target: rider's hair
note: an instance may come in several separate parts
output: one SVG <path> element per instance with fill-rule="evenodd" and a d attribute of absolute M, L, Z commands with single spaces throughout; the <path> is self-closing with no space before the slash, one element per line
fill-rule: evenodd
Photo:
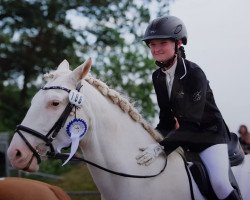
<path fill-rule="evenodd" d="M 177 52 L 178 56 L 179 56 L 185 59 L 186 57 L 185 50 L 183 46 L 181 46 L 178 50 Z"/>
<path fill-rule="evenodd" d="M 178 41 L 177 40 L 173 40 L 175 41 L 175 51 L 178 56 L 184 58 L 185 60 L 186 56 L 184 46 L 180 46 L 178 49 Z"/>

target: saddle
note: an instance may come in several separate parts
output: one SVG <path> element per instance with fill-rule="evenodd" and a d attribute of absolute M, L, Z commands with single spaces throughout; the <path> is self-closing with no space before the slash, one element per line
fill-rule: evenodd
<path fill-rule="evenodd" d="M 191 164 L 189 165 L 188 165 L 190 172 L 191 172 L 194 179 L 203 196 L 204 196 L 209 200 L 216 200 L 218 199 L 212 188 L 212 186 L 210 180 L 208 176 L 208 173 L 198 154 L 197 153 L 185 151 L 185 153 L 186 161 Z M 244 159 L 244 153 L 242 148 L 239 142 L 238 137 L 235 133 L 230 133 L 230 139 L 228 143 L 228 151 L 230 163 L 229 173 L 229 177 L 231 184 L 238 192 L 240 195 L 240 191 L 236 180 L 231 169 L 231 167 L 236 166 L 242 163 Z"/>

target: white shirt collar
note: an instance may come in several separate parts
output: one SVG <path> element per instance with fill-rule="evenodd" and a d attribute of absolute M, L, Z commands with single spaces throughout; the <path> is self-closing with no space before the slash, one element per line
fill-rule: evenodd
<path fill-rule="evenodd" d="M 166 82 L 168 90 L 168 95 L 170 99 L 172 88 L 173 83 L 174 79 L 174 76 L 177 65 L 177 60 L 176 58 L 174 63 L 169 69 L 165 70 L 162 69 L 163 73 L 167 74 L 166 75 Z"/>
<path fill-rule="evenodd" d="M 173 79 L 177 65 L 177 60 L 176 58 L 174 63 L 169 69 L 165 70 L 162 69 L 162 70 L 165 74 L 169 74 Z"/>

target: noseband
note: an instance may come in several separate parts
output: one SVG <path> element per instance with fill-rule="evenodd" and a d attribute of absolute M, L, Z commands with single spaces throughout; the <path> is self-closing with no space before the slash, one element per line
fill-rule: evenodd
<path fill-rule="evenodd" d="M 66 121 L 72 110 L 76 106 L 70 102 L 69 102 L 59 118 L 52 127 L 46 135 L 44 135 L 39 132 L 28 127 L 22 125 L 18 125 L 15 131 L 19 134 L 22 139 L 33 153 L 33 155 L 27 166 L 23 169 L 25 169 L 29 168 L 29 164 L 30 165 L 34 155 L 37 159 L 38 164 L 41 163 L 41 156 L 42 156 L 38 150 L 33 147 L 32 146 L 22 133 L 21 131 L 23 131 L 32 135 L 39 138 L 44 141 L 46 146 L 50 148 L 51 153 L 55 153 L 55 150 L 52 144 L 53 141 L 56 137 L 61 129 L 65 124 Z M 45 90 L 56 89 L 63 90 L 69 93 L 70 93 L 71 90 L 60 86 L 52 86 L 48 87 L 43 87 L 40 89 Z M 75 89 L 79 92 L 82 86 L 80 82 Z"/>

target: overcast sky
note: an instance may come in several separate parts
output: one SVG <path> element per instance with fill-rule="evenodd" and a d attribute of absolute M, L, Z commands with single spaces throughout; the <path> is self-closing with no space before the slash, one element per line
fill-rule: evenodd
<path fill-rule="evenodd" d="M 178 17 L 182 19 L 186 25 L 188 33 L 188 43 L 186 47 L 186 51 L 187 59 L 197 63 L 205 72 L 213 90 L 216 102 L 226 122 L 231 130 L 236 132 L 240 124 L 246 124 L 250 128 L 250 91 L 249 86 L 250 64 L 250 0 L 176 0 L 171 5 L 170 10 L 170 14 Z"/>

